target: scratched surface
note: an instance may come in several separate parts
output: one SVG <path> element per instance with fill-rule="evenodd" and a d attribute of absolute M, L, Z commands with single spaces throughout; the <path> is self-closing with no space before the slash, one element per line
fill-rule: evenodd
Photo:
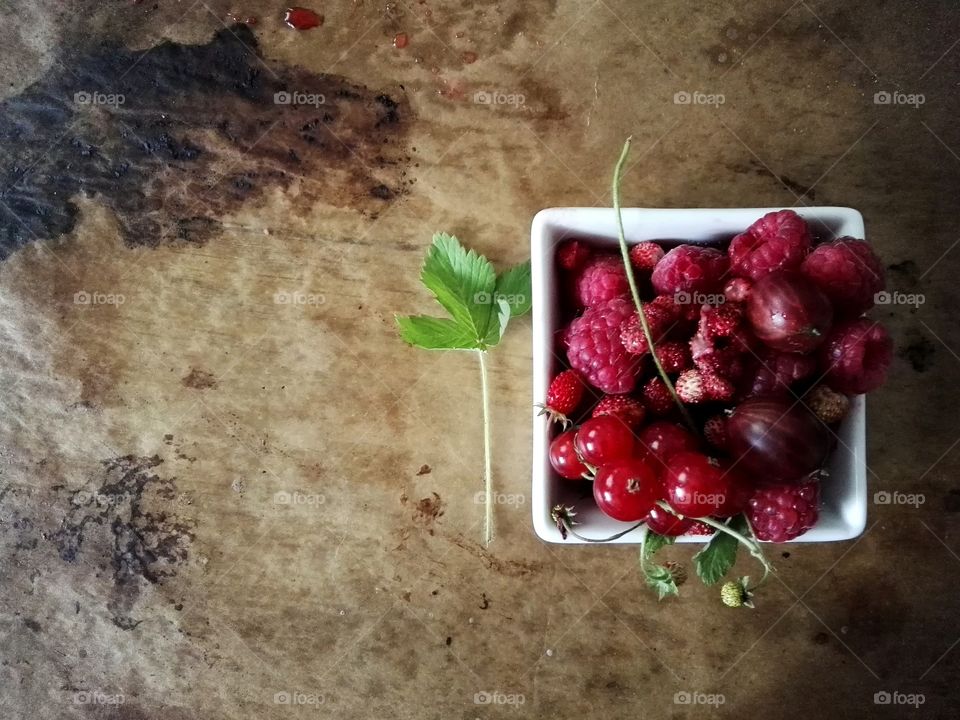
<path fill-rule="evenodd" d="M 960 147 L 955 80 L 960 69 L 960 10 L 943 3 L 762 2 L 745 9 L 719 2 L 345 2 L 317 5 L 324 26 L 300 34 L 282 25 L 282 7 L 260 2 L 44 2 L 0 3 L 5 39 L 0 56 L 0 710 L 0 717 L 205 720 L 209 718 L 784 717 L 948 717 L 957 701 L 960 524 L 957 285 Z M 527 256 L 529 219 L 544 206 L 609 204 L 608 177 L 625 135 L 636 140 L 623 197 L 641 206 L 850 205 L 864 212 L 869 234 L 888 264 L 890 290 L 923 294 L 924 304 L 878 307 L 899 345 L 889 385 L 869 400 L 870 490 L 924 495 L 920 506 L 871 505 L 867 533 L 856 543 L 775 548 L 778 572 L 753 612 L 724 611 L 712 591 L 690 582 L 681 601 L 658 604 L 642 586 L 630 548 L 547 547 L 533 537 L 529 515 L 530 320 L 518 321 L 492 359 L 496 483 L 515 503 L 498 505 L 494 545 L 481 546 L 481 448 L 477 368 L 469 356 L 415 351 L 396 341 L 392 315 L 430 309 L 416 273 L 432 230 L 447 229 L 503 265 Z M 876 692 L 923 694 L 920 708 L 874 704 Z M 720 699 L 720 707 L 678 703 L 676 692 Z M 228 13 L 259 18 L 254 26 L 233 25 Z"/>

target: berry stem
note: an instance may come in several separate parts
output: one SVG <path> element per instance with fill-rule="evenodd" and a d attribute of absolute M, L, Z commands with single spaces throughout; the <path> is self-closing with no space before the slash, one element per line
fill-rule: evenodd
<path fill-rule="evenodd" d="M 763 567 L 764 573 L 760 580 L 750 589 L 754 589 L 764 582 L 772 570 L 772 566 L 765 556 L 758 542 L 754 538 L 749 538 L 733 529 L 724 523 L 709 517 L 695 518 L 701 522 L 733 537 L 747 549 L 750 553 Z M 684 518 L 679 514 L 663 500 L 657 502 L 658 506 L 677 517 Z"/>
<path fill-rule="evenodd" d="M 490 406 L 490 397 L 488 385 L 488 375 L 486 363 L 486 352 L 479 349 L 477 353 L 480 367 L 483 421 L 484 453 L 484 483 L 485 503 L 484 542 L 488 547 L 493 540 L 493 493 L 492 470 L 491 435 Z"/>
<path fill-rule="evenodd" d="M 632 298 L 637 310 L 642 330 L 658 373 L 665 384 L 671 396 L 678 407 L 685 422 L 696 438 L 700 433 L 689 412 L 678 396 L 674 385 L 665 371 L 656 353 L 653 337 L 643 308 L 629 255 L 629 250 L 625 237 L 625 233 L 622 220 L 620 191 L 623 167 L 629 154 L 632 137 L 628 137 L 625 142 L 621 154 L 615 167 L 612 185 L 612 193 L 614 208 L 617 220 L 619 243 Z"/>
<path fill-rule="evenodd" d="M 552 514 L 556 522 L 562 523 L 568 533 L 581 540 L 591 543 L 601 543 L 610 542 L 620 538 L 644 525 L 643 521 L 636 524 L 625 530 L 605 538 L 590 538 L 579 534 L 573 528 L 574 524 L 570 519 L 567 513 L 559 511 L 555 508 Z M 647 535 L 645 530 L 643 541 Z"/>

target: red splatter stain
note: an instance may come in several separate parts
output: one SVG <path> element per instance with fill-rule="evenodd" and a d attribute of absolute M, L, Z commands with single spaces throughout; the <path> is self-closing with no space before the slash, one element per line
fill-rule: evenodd
<path fill-rule="evenodd" d="M 321 26 L 324 21 L 324 17 L 309 9 L 301 7 L 291 7 L 285 12 L 284 22 L 289 26 L 298 30 L 307 30 L 312 28 Z"/>
<path fill-rule="evenodd" d="M 394 38 L 393 43 L 394 47 L 398 49 L 402 49 L 407 47 L 409 43 L 409 36 L 405 33 L 398 33 Z"/>

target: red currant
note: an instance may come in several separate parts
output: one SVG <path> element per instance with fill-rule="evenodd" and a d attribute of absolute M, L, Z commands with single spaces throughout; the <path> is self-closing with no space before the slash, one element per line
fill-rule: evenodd
<path fill-rule="evenodd" d="M 629 458 L 633 453 L 635 441 L 634 436 L 629 427 L 620 420 L 612 416 L 600 416 L 585 421 L 576 433 L 575 442 L 575 447 L 584 462 L 597 466 L 616 460 Z"/>
<path fill-rule="evenodd" d="M 549 453 L 550 464 L 561 477 L 572 480 L 583 479 L 583 474 L 590 472 L 578 456 L 574 444 L 574 440 L 577 431 L 572 429 L 559 434 L 551 443 Z"/>
<path fill-rule="evenodd" d="M 689 517 L 706 517 L 717 511 L 725 502 L 731 491 L 731 479 L 718 462 L 700 453 L 684 451 L 673 455 L 669 461 L 664 478 L 664 484 L 669 505 L 679 514 Z"/>
<path fill-rule="evenodd" d="M 678 536 L 687 532 L 694 525 L 694 520 L 687 518 L 680 518 L 673 514 L 655 505 L 649 513 L 645 521 L 650 531 L 665 536 Z"/>
<path fill-rule="evenodd" d="M 696 450 L 698 446 L 698 441 L 693 435 L 677 424 L 667 421 L 658 421 L 649 425 L 640 432 L 638 436 L 639 446 L 645 450 L 655 459 L 661 461 L 656 465 L 666 464 L 671 457 L 679 452 Z"/>
<path fill-rule="evenodd" d="M 654 506 L 660 493 L 660 487 L 655 472 L 645 461 L 633 458 L 617 460 L 603 465 L 598 469 L 594 485 L 594 497 L 601 511 L 619 521 L 634 522 L 642 520 Z"/>

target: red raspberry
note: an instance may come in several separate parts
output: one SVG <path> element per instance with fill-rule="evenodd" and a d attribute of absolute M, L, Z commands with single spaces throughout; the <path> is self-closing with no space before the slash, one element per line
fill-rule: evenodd
<path fill-rule="evenodd" d="M 642 403 L 635 398 L 623 395 L 605 395 L 595 407 L 592 413 L 592 418 L 604 415 L 610 415 L 619 419 L 632 429 L 637 429 L 643 423 L 646 413 L 646 409 Z"/>
<path fill-rule="evenodd" d="M 601 255 L 590 260 L 583 267 L 575 282 L 575 298 L 581 307 L 592 307 L 617 297 L 625 295 L 629 292 L 629 287 L 624 266 L 621 258 L 613 255 Z"/>
<path fill-rule="evenodd" d="M 843 394 L 854 395 L 870 392 L 883 384 L 892 361 L 893 341 L 883 326 L 867 318 L 860 318 L 836 326 L 829 334 L 820 351 L 820 371 L 825 374 L 825 382 L 832 389 Z"/>
<path fill-rule="evenodd" d="M 809 228 L 804 220 L 792 210 L 782 210 L 768 213 L 755 222 L 743 233 L 733 238 L 728 249 L 731 273 L 755 280 L 775 270 L 792 270 L 798 268 L 809 250 L 811 243 Z"/>
<path fill-rule="evenodd" d="M 702 373 L 696 369 L 690 369 L 681 373 L 677 379 L 675 385 L 676 392 L 681 401 L 690 404 L 696 404 L 707 400 L 706 396 Z"/>
<path fill-rule="evenodd" d="M 585 265 L 592 254 L 592 250 L 585 242 L 578 240 L 570 240 L 562 243 L 557 250 L 557 262 L 560 267 L 568 271 L 573 271 L 578 270 Z"/>
<path fill-rule="evenodd" d="M 723 286 L 724 278 L 728 271 L 728 259 L 724 254 L 713 248 L 691 245 L 681 245 L 669 251 L 655 267 L 651 277 L 653 286 L 658 295 L 675 295 L 679 293 L 709 293 L 718 292 Z"/>
<path fill-rule="evenodd" d="M 645 241 L 639 243 L 631 248 L 629 252 L 631 263 L 635 269 L 643 271 L 651 272 L 657 264 L 665 255 L 665 251 L 657 244 L 653 242 Z"/>
<path fill-rule="evenodd" d="M 701 307 L 699 330 L 702 335 L 708 338 L 721 337 L 725 338 L 733 336 L 740 327 L 743 314 L 743 307 L 738 303 L 725 303 L 717 306 L 705 305 Z"/>
<path fill-rule="evenodd" d="M 816 246 L 803 262 L 800 269 L 802 273 L 823 291 L 830 299 L 836 312 L 847 317 L 857 317 L 873 306 L 875 295 L 885 288 L 885 275 L 882 263 L 867 242 L 847 237 Z"/>
<path fill-rule="evenodd" d="M 636 385 L 641 360 L 627 352 L 620 340 L 620 327 L 633 311 L 633 303 L 623 298 L 615 298 L 607 302 L 588 309 L 571 323 L 568 335 L 568 357 L 571 367 L 579 372 L 592 385 L 609 394 L 620 394 L 632 391 Z"/>
<path fill-rule="evenodd" d="M 748 504 L 747 514 L 755 535 L 760 541 L 784 542 L 794 539 L 814 526 L 818 518 L 819 492 L 819 483 L 814 480 L 798 484 L 777 484 L 760 487 L 755 491 Z"/>
<path fill-rule="evenodd" d="M 540 414 L 548 414 L 551 420 L 561 422 L 565 427 L 570 422 L 568 418 L 578 407 L 583 397 L 584 387 L 582 380 L 575 370 L 566 370 L 554 377 L 549 386 L 546 396 L 546 402 L 539 406 L 541 410 Z"/>
<path fill-rule="evenodd" d="M 663 416 L 669 414 L 676 406 L 672 395 L 660 377 L 653 377 L 643 386 L 643 398 L 645 406 L 650 413 L 657 416 Z"/>
<path fill-rule="evenodd" d="M 717 449 L 723 451 L 727 450 L 728 438 L 726 420 L 725 415 L 716 415 L 709 418 L 706 422 L 703 430 L 704 436 L 708 443 Z"/>
<path fill-rule="evenodd" d="M 732 278 L 726 285 L 724 289 L 724 293 L 727 300 L 731 302 L 745 302 L 748 298 L 752 289 L 752 283 L 748 280 L 744 278 Z"/>
<path fill-rule="evenodd" d="M 676 318 L 673 310 L 667 310 L 652 303 L 648 303 L 644 306 L 644 314 L 654 343 L 659 343 L 663 336 L 676 324 Z M 634 313 L 631 317 L 626 320 L 621 328 L 621 341 L 628 352 L 637 355 L 643 355 L 650 351 L 638 314 Z"/>
<path fill-rule="evenodd" d="M 691 367 L 692 363 L 689 349 L 685 343 L 673 341 L 668 341 L 659 343 L 655 346 L 655 353 L 665 372 L 670 373 L 678 373 Z"/>

